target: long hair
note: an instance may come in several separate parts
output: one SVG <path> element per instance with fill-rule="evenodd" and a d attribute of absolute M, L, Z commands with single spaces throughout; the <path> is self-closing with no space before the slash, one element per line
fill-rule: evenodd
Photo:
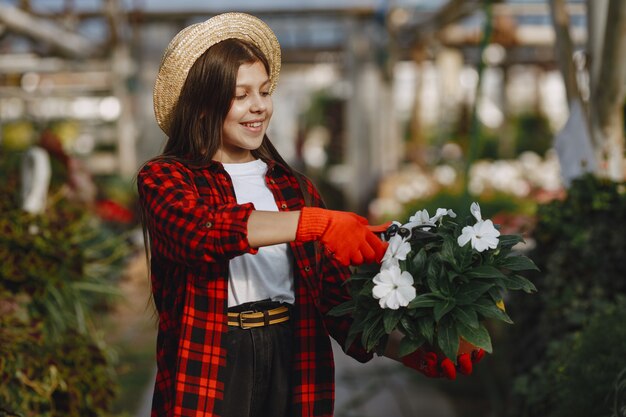
<path fill-rule="evenodd" d="M 214 45 L 198 58 L 191 68 L 182 89 L 177 103 L 173 110 L 169 136 L 162 154 L 155 159 L 172 158 L 191 165 L 207 165 L 222 145 L 223 125 L 235 95 L 238 70 L 241 65 L 261 62 L 269 75 L 270 69 L 269 62 L 261 50 L 253 44 L 239 39 L 227 39 Z M 291 168 L 278 152 L 265 134 L 259 149 L 252 151 L 253 156 L 266 161 L 271 160 L 278 162 L 292 172 L 300 184 L 306 202 L 309 206 L 310 198 L 302 182 L 302 174 Z"/>
<path fill-rule="evenodd" d="M 262 51 L 251 43 L 238 39 L 227 39 L 212 46 L 199 57 L 190 69 L 176 105 L 173 110 L 168 139 L 161 154 L 153 159 L 174 159 L 189 165 L 205 165 L 211 162 L 212 158 L 222 145 L 223 125 L 235 95 L 237 78 L 239 67 L 244 64 L 262 63 L 269 75 L 269 63 Z M 265 134 L 259 149 L 251 151 L 254 157 L 267 161 L 272 160 L 281 164 L 294 175 L 298 182 L 306 205 L 311 206 L 312 198 L 305 185 L 302 174 L 291 168 L 278 152 Z M 150 269 L 150 239 L 146 224 L 146 214 L 142 208 L 142 222 L 147 263 Z"/>
<path fill-rule="evenodd" d="M 199 57 L 190 69 L 176 105 L 173 110 L 169 136 L 161 156 L 166 158 L 170 157 L 192 165 L 198 164 L 203 165 L 208 164 L 222 145 L 223 125 L 235 95 L 237 75 L 240 65 L 261 62 L 269 75 L 269 64 L 264 54 L 254 44 L 238 39 L 227 39 L 212 46 Z M 284 162 L 265 134 L 259 149 L 254 152 L 254 156 Z"/>

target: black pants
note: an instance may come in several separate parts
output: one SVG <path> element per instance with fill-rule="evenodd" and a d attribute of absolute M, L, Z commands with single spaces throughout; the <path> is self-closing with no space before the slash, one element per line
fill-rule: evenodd
<path fill-rule="evenodd" d="M 250 329 L 246 329 L 230 326 L 226 337 L 227 353 L 224 406 L 223 417 L 287 417 L 290 403 L 290 382 L 292 351 L 292 322 L 287 322 Z M 277 307 L 279 303 L 248 303 L 231 309 L 228 311 L 261 311 Z"/>

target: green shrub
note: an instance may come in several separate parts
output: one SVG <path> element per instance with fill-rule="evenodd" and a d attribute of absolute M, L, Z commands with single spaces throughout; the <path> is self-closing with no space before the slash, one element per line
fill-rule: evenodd
<path fill-rule="evenodd" d="M 437 208 L 445 208 L 454 210 L 459 216 L 469 215 L 469 203 L 464 200 L 460 191 L 451 190 L 441 190 L 430 198 L 426 199 L 413 201 L 407 204 L 404 208 L 404 212 L 397 220 L 403 221 L 414 215 L 417 210 L 427 209 L 432 216 L 436 212 Z M 493 193 L 490 195 L 477 196 L 471 201 L 477 201 L 480 205 L 484 218 L 490 218 L 499 213 L 528 213 L 533 211 L 534 205 L 525 200 L 517 198 L 509 194 L 499 193 Z"/>
<path fill-rule="evenodd" d="M 117 385 L 109 351 L 98 335 L 92 317 L 109 307 L 110 296 L 117 293 L 114 284 L 131 252 L 126 237 L 107 229 L 84 204 L 64 198 L 62 190 L 52 184 L 45 213 L 38 216 L 23 212 L 19 206 L 19 154 L 0 155 L 0 237 L 0 416 L 41 417 L 102 417 L 109 416 Z"/>
<path fill-rule="evenodd" d="M 573 182 L 566 199 L 539 206 L 537 211 L 536 248 L 530 255 L 543 272 L 538 277 L 531 277 L 538 287 L 539 296 L 527 299 L 524 303 L 510 302 L 511 315 L 517 318 L 517 325 L 512 328 L 511 336 L 516 342 L 516 351 L 510 356 L 516 377 L 510 416 L 562 416 L 573 410 L 569 404 L 576 404 L 578 400 L 592 402 L 598 407 L 601 395 L 608 396 L 617 374 L 624 368 L 626 353 L 625 334 L 618 329 L 624 321 L 622 297 L 626 295 L 626 265 L 623 261 L 626 245 L 626 196 L 623 192 L 624 185 L 588 175 Z M 603 329 L 610 331 L 612 325 L 614 334 L 600 335 L 601 318 L 590 321 L 590 317 L 614 310 L 616 317 Z M 607 381 L 599 381 L 583 377 L 587 374 L 603 374 Z M 611 415 L 607 410 L 606 414 L 586 414 L 586 416 Z M 599 354 L 591 354 L 594 344 Z M 596 396 L 594 400 L 589 400 L 591 393 Z M 609 323 L 609 315 L 603 318 Z"/>
<path fill-rule="evenodd" d="M 620 372 L 626 369 L 626 325 L 626 299 L 621 299 L 617 304 L 610 305 L 603 311 L 594 316 L 592 320 L 579 332 L 575 336 L 571 352 L 557 376 L 557 394 L 558 406 L 554 413 L 554 417 L 608 417 L 613 413 L 617 416 L 624 416 L 623 411 L 616 409 L 615 404 L 626 405 L 626 391 L 614 393 L 616 381 Z"/>
<path fill-rule="evenodd" d="M 525 113 L 516 117 L 513 121 L 515 132 L 516 155 L 526 151 L 532 151 L 540 155 L 544 155 L 552 146 L 554 134 L 549 125 L 549 121 L 547 117 L 539 113 Z"/>
<path fill-rule="evenodd" d="M 105 351 L 89 336 L 72 330 L 68 330 L 53 340 L 45 338 L 43 322 L 29 318 L 26 309 L 28 298 L 23 296 L 16 298 L 5 293 L 0 295 L 0 308 L 2 312 L 0 319 L 0 417 L 4 412 L 27 417 L 106 417 L 116 393 L 115 375 Z"/>

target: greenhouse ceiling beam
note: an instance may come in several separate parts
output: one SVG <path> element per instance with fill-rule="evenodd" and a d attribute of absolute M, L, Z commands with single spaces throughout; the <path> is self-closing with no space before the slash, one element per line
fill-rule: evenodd
<path fill-rule="evenodd" d="M 53 23 L 48 19 L 36 17 L 16 7 L 4 4 L 0 4 L 0 24 L 4 25 L 7 31 L 12 31 L 50 45 L 64 55 L 75 58 L 78 58 L 90 56 L 95 50 L 95 46 L 85 38 L 67 30 Z"/>
<path fill-rule="evenodd" d="M 242 10 L 245 12 L 253 14 L 259 18 L 278 17 L 301 17 L 305 18 L 318 17 L 345 17 L 368 18 L 380 11 L 371 7 L 360 7 L 346 8 L 338 7 L 336 8 L 289 8 Z M 151 22 L 157 22 L 176 21 L 205 16 L 211 16 L 230 11 L 227 9 L 218 9 L 203 8 L 199 9 L 190 9 L 178 11 L 172 10 L 155 10 L 133 9 L 124 10 L 123 13 L 131 19 L 140 23 Z M 83 11 L 73 10 L 72 17 L 79 19 L 91 19 L 103 17 L 103 12 L 98 10 L 89 10 Z M 51 18 L 58 18 L 66 16 L 66 12 L 49 12 L 33 11 L 32 14 L 37 16 Z"/>
<path fill-rule="evenodd" d="M 414 33 L 413 35 L 414 43 L 422 43 L 426 40 L 430 39 L 438 34 L 445 27 L 461 19 L 474 13 L 482 7 L 484 2 L 480 0 L 450 0 L 442 6 L 434 13 L 414 23 Z"/>

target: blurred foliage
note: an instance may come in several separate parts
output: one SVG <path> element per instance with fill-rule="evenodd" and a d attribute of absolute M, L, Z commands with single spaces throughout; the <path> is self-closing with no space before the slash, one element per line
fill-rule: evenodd
<path fill-rule="evenodd" d="M 516 354 L 511 358 L 517 378 L 509 416 L 552 416 L 573 415 L 590 417 L 611 415 L 608 408 L 600 409 L 603 403 L 599 397 L 608 398 L 615 389 L 615 379 L 625 365 L 626 349 L 624 327 L 624 297 L 626 293 L 626 265 L 623 261 L 626 245 L 626 196 L 623 183 L 617 183 L 587 175 L 574 181 L 565 199 L 538 206 L 538 222 L 534 235 L 537 245 L 531 256 L 544 273 L 533 280 L 537 285 L 540 295 L 522 303 L 509 303 L 510 308 L 519 310 L 511 314 L 520 318 L 511 335 L 516 342 Z M 571 406 L 584 400 L 588 404 L 587 408 Z"/>
<path fill-rule="evenodd" d="M 518 155 L 526 151 L 532 151 L 540 155 L 544 155 L 552 146 L 554 135 L 550 127 L 548 118 L 540 113 L 524 113 L 515 117 L 512 121 L 514 127 L 515 137 L 515 154 Z"/>
<path fill-rule="evenodd" d="M 476 150 L 476 159 L 506 159 L 513 158 L 526 151 L 532 151 L 543 156 L 552 146 L 554 135 L 551 129 L 548 118 L 540 112 L 527 112 L 509 116 L 506 129 L 510 133 L 504 133 L 502 128 L 490 128 L 480 123 L 478 146 Z M 438 137 L 445 138 L 453 137 L 455 142 L 459 144 L 467 154 L 470 140 L 471 108 L 463 107 L 455 124 L 454 123 L 453 131 Z M 434 145 L 441 145 L 436 140 Z"/>
<path fill-rule="evenodd" d="M 35 137 L 35 129 L 32 123 L 23 120 L 7 123 L 3 123 L 0 131 L 1 143 L 3 151 L 18 151 L 25 150 L 34 143 Z"/>
<path fill-rule="evenodd" d="M 601 417 L 618 416 L 622 417 L 626 415 L 626 391 L 622 377 L 626 371 L 626 346 L 624 342 L 626 338 L 626 298 L 621 297 L 614 303 L 608 303 L 584 323 L 580 330 L 567 334 L 562 339 L 549 342 L 544 359 L 527 373 L 517 378 L 515 387 L 518 392 L 523 392 L 527 403 L 525 410 L 521 415 L 541 415 L 547 417 Z"/>
<path fill-rule="evenodd" d="M 61 181 L 52 181 L 46 211 L 40 215 L 25 213 L 19 207 L 19 174 L 20 152 L 3 152 L 0 156 L 0 192 L 5 198 L 0 200 L 0 360 L 0 415 L 18 415 L 26 417 L 57 417 L 107 416 L 116 391 L 115 377 L 110 353 L 102 341 L 91 318 L 111 307 L 111 297 L 117 295 L 115 284 L 121 273 L 128 255 L 132 252 L 126 236 L 110 229 L 84 204 L 67 198 Z"/>
<path fill-rule="evenodd" d="M 0 383 L 0 416 L 3 412 L 10 412 L 25 416 L 50 417 L 83 416 L 108 416 L 108 410 L 115 395 L 115 377 L 104 349 L 89 336 L 70 329 L 65 331 L 52 341 L 45 337 L 45 323 L 28 315 L 28 304 L 31 300 L 23 295 L 17 296 L 0 292 Z"/>
<path fill-rule="evenodd" d="M 412 201 L 404 206 L 404 211 L 398 220 L 405 221 L 418 210 L 427 209 L 429 213 L 434 214 L 438 208 L 452 209 L 457 215 L 464 216 L 469 215 L 469 203 L 465 201 L 462 195 L 462 191 L 452 188 L 447 189 L 442 189 L 431 197 L 426 199 Z M 478 196 L 473 196 L 472 201 L 476 201 L 480 204 L 481 212 L 485 218 L 490 218 L 500 213 L 504 213 L 533 214 L 535 209 L 535 203 L 528 199 L 522 199 L 506 193 L 495 192 Z"/>

